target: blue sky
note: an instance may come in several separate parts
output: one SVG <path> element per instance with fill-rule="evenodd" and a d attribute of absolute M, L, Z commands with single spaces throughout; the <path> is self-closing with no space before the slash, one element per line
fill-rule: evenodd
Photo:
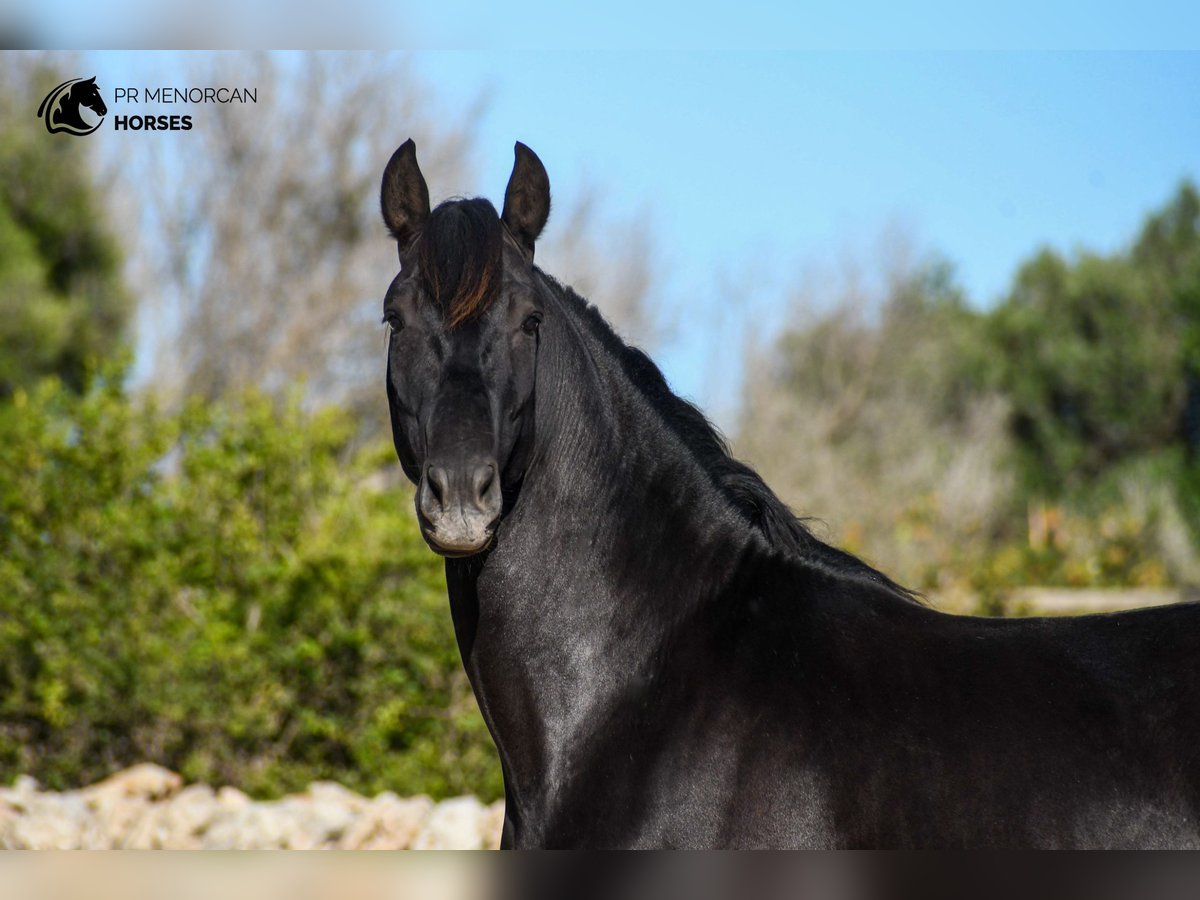
<path fill-rule="evenodd" d="M 525 0 L 519 5 L 446 0 L 434 3 L 399 0 L 346 0 L 324 7 L 269 0 L 188 0 L 167 4 L 151 0 L 115 0 L 102 4 L 80 0 L 15 0 L 0 7 L 0 25 L 31 36 L 38 44 L 66 49 L 109 47 L 218 45 L 230 49 L 256 47 L 389 48 L 407 50 L 512 48 L 524 52 L 559 46 L 585 51 L 624 48 L 655 52 L 706 48 L 728 50 L 941 50 L 1196 49 L 1200 34 L 1200 7 L 1192 0 L 1143 0 L 1138 4 L 1111 0 L 1023 0 L 986 4 L 947 0 L 911 0 L 903 4 L 864 0 L 834 4 L 795 0 L 692 0 L 686 6 L 637 0 L 610 0 L 602 4 L 571 4 L 556 0 Z"/>
<path fill-rule="evenodd" d="M 917 249 L 947 257 L 974 303 L 987 306 L 1004 292 L 1016 265 L 1038 247 L 1114 249 L 1131 236 L 1146 211 L 1164 201 L 1183 177 L 1200 178 L 1200 52 L 1005 52 L 795 52 L 783 50 L 418 51 L 412 66 L 454 120 L 484 93 L 490 98 L 478 128 L 479 184 L 432 186 L 435 193 L 503 195 L 514 139 L 530 144 L 546 163 L 556 193 L 569 199 L 585 184 L 599 185 L 609 211 L 649 219 L 665 279 L 658 300 L 676 327 L 656 354 L 676 388 L 702 402 L 730 426 L 739 372 L 738 326 L 768 334 L 785 319 L 787 290 L 810 267 L 833 265 L 848 251 L 866 263 L 880 233 L 895 225 L 913 238 Z M 1118 36 L 1119 17 L 1097 33 L 1094 16 L 1079 34 L 1096 46 Z M 730 23 L 731 45 L 744 44 L 752 17 Z M 117 73 L 129 60 L 104 54 L 96 62 Z M 1139 43 L 1142 18 L 1129 21 L 1129 43 Z M 1189 9 L 1178 22 L 1200 25 L 1200 14 Z M 723 23 L 715 17 L 705 25 L 709 38 Z M 1068 34 L 1069 16 L 1052 21 Z"/>
<path fill-rule="evenodd" d="M 711 316 L 725 278 L 742 285 L 762 275 L 762 289 L 740 291 L 737 315 L 774 328 L 781 320 L 781 296 L 807 266 L 834 265 L 846 251 L 866 261 L 881 232 L 894 225 L 913 236 L 918 250 L 945 255 L 974 302 L 985 307 L 1002 295 L 1017 264 L 1041 245 L 1112 250 L 1129 238 L 1148 209 L 1164 201 L 1183 177 L 1200 177 L 1200 55 L 1181 53 L 830 53 L 682 52 L 445 52 L 418 55 L 417 70 L 456 109 L 487 88 L 492 99 L 480 127 L 482 184 L 456 188 L 500 197 L 511 164 L 510 143 L 519 138 L 540 153 L 556 187 L 570 191 L 583 180 L 600 184 L 611 207 L 650 218 L 670 278 L 663 299 L 685 318 L 659 355 L 675 386 L 730 415 L 730 396 L 713 396 L 713 340 L 688 337 L 687 309 Z"/>
<path fill-rule="evenodd" d="M 567 4 L 557 0 L 526 0 L 521 4 L 481 4 L 476 0 L 444 0 L 436 4 L 377 4 L 394 10 L 395 26 L 387 35 L 409 49 L 513 47 L 522 51 L 557 46 L 583 50 L 626 48 L 656 52 L 705 48 L 729 50 L 877 50 L 1146 49 L 1196 49 L 1200 12 L 1195 3 L 1184 0 L 1145 0 L 1137 4 L 1107 0 L 1011 0 L 1005 3 L 965 3 L 960 0 L 911 0 L 902 4 L 869 0 L 826 4 L 801 0 L 694 0 L 685 6 L 641 0 L 611 0 L 603 4 Z"/>
<path fill-rule="evenodd" d="M 1200 175 L 1200 55 L 892 54 L 678 53 L 506 54 L 446 53 L 418 56 L 418 71 L 457 108 L 487 87 L 492 97 L 480 129 L 485 193 L 500 195 L 511 164 L 510 143 L 519 138 L 538 150 L 557 185 L 570 189 L 582 178 L 603 184 L 609 202 L 622 209 L 648 211 L 670 253 L 692 272 L 759 254 L 780 260 L 830 257 L 846 244 L 866 243 L 893 219 L 913 228 L 924 245 L 948 255 L 972 297 L 985 304 L 1002 292 L 1017 260 L 1039 245 L 1112 247 L 1128 236 L 1145 210 L 1165 198 L 1182 177 Z"/>

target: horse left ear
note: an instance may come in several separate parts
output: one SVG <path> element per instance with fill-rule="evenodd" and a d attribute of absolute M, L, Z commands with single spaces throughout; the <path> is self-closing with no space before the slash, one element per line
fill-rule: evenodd
<path fill-rule="evenodd" d="M 423 227 L 430 214 L 429 192 L 424 178 L 418 166 L 414 141 L 410 137 L 395 151 L 386 166 L 381 185 L 381 209 L 385 224 L 403 252 Z"/>
<path fill-rule="evenodd" d="M 534 250 L 534 243 L 544 228 L 550 212 L 550 189 L 548 176 L 542 163 L 535 153 L 520 141 L 515 146 L 515 163 L 506 190 L 501 220 L 532 257 Z"/>
<path fill-rule="evenodd" d="M 84 82 L 85 84 L 94 85 L 96 81 L 96 76 L 92 76 L 92 77 Z"/>

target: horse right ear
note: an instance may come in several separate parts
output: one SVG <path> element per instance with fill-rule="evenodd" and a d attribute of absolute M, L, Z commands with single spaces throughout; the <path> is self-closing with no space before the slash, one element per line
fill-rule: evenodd
<path fill-rule="evenodd" d="M 417 162 L 414 140 L 409 139 L 394 152 L 385 169 L 381 189 L 381 205 L 384 222 L 402 250 L 409 245 L 424 225 L 430 213 L 430 205 L 428 189 Z"/>

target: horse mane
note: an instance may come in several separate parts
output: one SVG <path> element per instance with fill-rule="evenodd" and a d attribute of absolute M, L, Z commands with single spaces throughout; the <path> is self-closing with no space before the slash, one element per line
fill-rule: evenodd
<path fill-rule="evenodd" d="M 419 238 L 417 246 L 419 277 L 426 292 L 441 309 L 449 328 L 453 328 L 482 314 L 490 306 L 499 290 L 502 272 L 503 227 L 494 206 L 484 198 L 446 200 L 431 212 Z"/>
<path fill-rule="evenodd" d="M 920 594 L 899 584 L 849 552 L 825 543 L 783 502 L 752 467 L 733 457 L 725 438 L 696 405 L 674 393 L 657 365 L 640 349 L 623 341 L 595 306 L 545 272 L 537 269 L 549 288 L 570 305 L 622 367 L 632 384 L 639 390 L 710 477 L 713 482 L 748 523 L 762 534 L 772 549 L 833 575 L 867 582 L 879 586 L 898 599 L 913 603 L 924 602 Z"/>

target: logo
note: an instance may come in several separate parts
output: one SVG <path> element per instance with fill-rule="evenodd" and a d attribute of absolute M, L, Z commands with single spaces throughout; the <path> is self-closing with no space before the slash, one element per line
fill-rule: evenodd
<path fill-rule="evenodd" d="M 57 86 L 47 95 L 38 108 L 38 117 L 43 120 L 47 130 L 50 134 L 62 132 L 78 136 L 90 134 L 99 128 L 108 110 L 101 96 L 94 76 L 89 79 L 71 79 Z M 85 108 L 100 117 L 93 123 L 89 123 L 81 112 Z"/>

